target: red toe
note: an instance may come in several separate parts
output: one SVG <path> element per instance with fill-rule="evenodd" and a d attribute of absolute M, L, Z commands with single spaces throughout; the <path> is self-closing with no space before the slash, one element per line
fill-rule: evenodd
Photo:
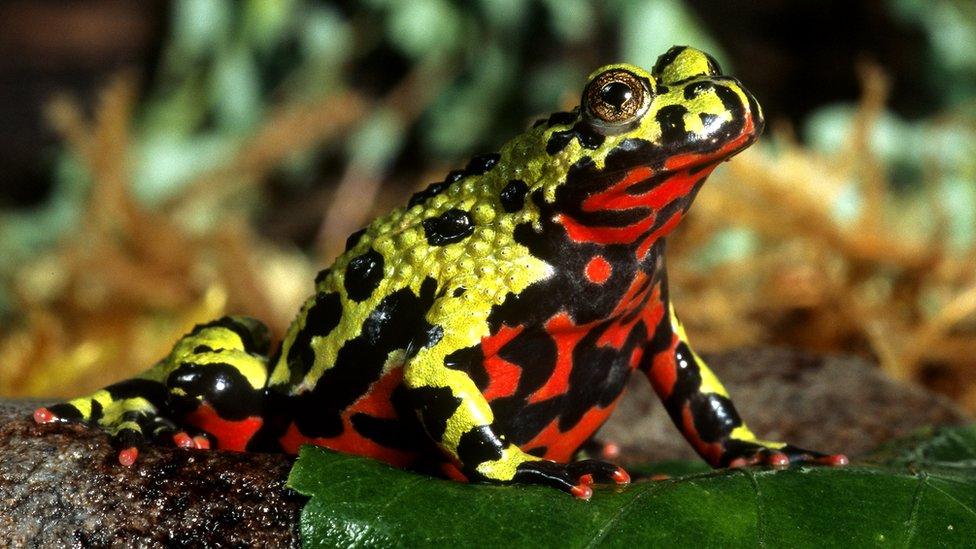
<path fill-rule="evenodd" d="M 845 466 L 849 464 L 849 461 L 846 455 L 842 454 L 835 454 L 833 455 L 829 455 L 819 459 L 816 461 L 819 463 L 830 466 Z"/>
<path fill-rule="evenodd" d="M 775 452 L 768 455 L 768 456 L 765 460 L 766 464 L 775 467 L 785 467 L 789 465 L 790 461 L 789 457 L 785 454 L 780 452 Z"/>
<path fill-rule="evenodd" d="M 137 459 L 139 453 L 138 448 L 134 447 L 130 447 L 122 450 L 119 452 L 118 457 L 119 463 L 124 466 L 128 467 L 133 465 Z"/>
<path fill-rule="evenodd" d="M 616 483 L 621 485 L 630 483 L 631 479 L 628 473 L 622 468 L 618 468 L 611 476 L 611 477 Z"/>
<path fill-rule="evenodd" d="M 592 474 L 585 474 L 585 475 L 580 476 L 579 481 L 581 485 L 592 485 L 594 481 L 593 476 Z"/>
<path fill-rule="evenodd" d="M 186 432 L 182 432 L 175 433 L 172 438 L 175 445 L 181 448 L 193 448 L 195 445 L 194 441 Z"/>
<path fill-rule="evenodd" d="M 589 485 L 582 484 L 575 486 L 571 489 L 571 493 L 577 498 L 586 501 L 590 499 L 593 493 L 592 489 Z"/>
<path fill-rule="evenodd" d="M 35 410 L 33 417 L 34 421 L 39 424 L 49 423 L 55 420 L 56 416 L 48 409 L 46 407 L 42 407 Z"/>
<path fill-rule="evenodd" d="M 199 449 L 203 450 L 210 449 L 210 443 L 209 439 L 204 436 L 196 436 L 192 439 L 196 449 Z"/>

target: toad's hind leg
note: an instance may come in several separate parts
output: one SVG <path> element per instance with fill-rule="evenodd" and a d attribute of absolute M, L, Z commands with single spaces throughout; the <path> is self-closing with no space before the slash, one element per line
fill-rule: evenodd
<path fill-rule="evenodd" d="M 99 427 L 111 435 L 115 447 L 120 448 L 119 461 L 126 465 L 133 463 L 140 448 L 150 441 L 196 448 L 208 448 L 213 440 L 219 448 L 243 450 L 262 422 L 263 395 L 267 374 L 268 331 L 260 321 L 243 317 L 226 317 L 197 326 L 177 342 L 169 355 L 135 378 L 113 384 L 90 395 L 74 399 L 35 411 L 34 417 L 37 422 L 76 421 Z"/>

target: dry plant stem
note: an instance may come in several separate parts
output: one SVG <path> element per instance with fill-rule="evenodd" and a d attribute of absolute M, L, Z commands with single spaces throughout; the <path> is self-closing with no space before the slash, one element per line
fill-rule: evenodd
<path fill-rule="evenodd" d="M 325 141 L 341 135 L 362 118 L 368 106 L 362 98 L 353 92 L 344 92 L 327 96 L 316 102 L 281 107 L 271 113 L 248 141 L 242 145 L 232 159 L 225 165 L 213 171 L 199 176 L 189 183 L 181 193 L 164 203 L 162 211 L 167 213 L 177 211 L 206 197 L 218 196 L 242 185 L 251 184 L 261 181 L 268 172 L 290 156 L 318 145 Z"/>
<path fill-rule="evenodd" d="M 862 193 L 864 197 L 864 204 L 859 221 L 859 229 L 871 233 L 877 233 L 883 224 L 884 201 L 888 191 L 883 169 L 876 156 L 870 152 L 872 130 L 884 110 L 889 91 L 889 82 L 882 69 L 873 62 L 863 61 L 856 67 L 862 90 L 860 107 L 857 111 L 852 138 L 852 144 L 859 166 Z"/>
<path fill-rule="evenodd" d="M 938 311 L 936 315 L 916 328 L 906 347 L 902 357 L 902 362 L 907 374 L 915 373 L 922 358 L 926 356 L 930 349 L 940 347 L 949 336 L 949 331 L 960 322 L 976 313 L 976 284 L 956 295 Z"/>

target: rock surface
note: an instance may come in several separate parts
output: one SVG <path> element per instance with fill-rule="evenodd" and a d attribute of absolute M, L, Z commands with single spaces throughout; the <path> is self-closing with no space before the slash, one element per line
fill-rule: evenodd
<path fill-rule="evenodd" d="M 190 451 L 168 448 L 149 448 L 142 452 L 135 467 L 120 467 L 105 435 L 79 425 L 35 425 L 30 416 L 38 401 L 0 401 L 0 546 L 98 546 L 219 545 L 288 547 L 298 545 L 298 518 L 304 499 L 284 487 L 293 458 L 281 455 Z M 705 357 L 729 388 L 743 416 L 760 437 L 785 440 L 813 449 L 844 452 L 855 456 L 887 440 L 926 426 L 967 422 L 967 417 L 947 400 L 920 389 L 893 382 L 865 362 L 848 357 L 826 357 L 779 349 L 747 349 Z M 642 378 L 633 380 L 630 392 L 603 431 L 603 439 L 617 442 L 623 450 L 621 463 L 693 457 Z"/>

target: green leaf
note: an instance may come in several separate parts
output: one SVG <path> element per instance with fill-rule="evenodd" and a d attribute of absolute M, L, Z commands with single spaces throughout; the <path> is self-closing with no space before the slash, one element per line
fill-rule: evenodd
<path fill-rule="evenodd" d="M 673 463 L 651 468 L 683 475 L 660 481 L 638 481 L 625 488 L 597 487 L 591 501 L 584 502 L 545 487 L 461 484 L 394 469 L 378 462 L 305 446 L 287 484 L 311 499 L 303 510 L 301 532 L 306 546 L 420 546 L 435 545 L 531 547 L 542 546 L 577 547 L 610 546 L 657 547 L 867 547 L 893 544 L 899 547 L 963 547 L 976 539 L 976 427 L 945 429 L 933 435 L 893 445 L 864 463 L 844 468 L 797 467 L 780 471 L 757 469 L 693 472 L 698 465 Z"/>

